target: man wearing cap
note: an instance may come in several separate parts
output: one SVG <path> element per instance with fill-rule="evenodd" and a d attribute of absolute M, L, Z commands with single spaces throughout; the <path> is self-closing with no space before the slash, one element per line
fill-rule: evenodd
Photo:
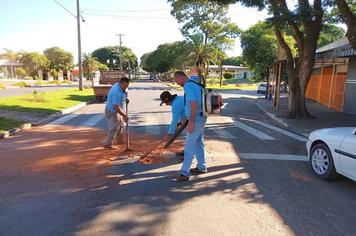
<path fill-rule="evenodd" d="M 127 98 L 126 91 L 129 85 L 129 79 L 125 77 L 122 77 L 119 82 L 114 84 L 109 91 L 107 97 L 107 101 L 105 109 L 105 117 L 107 121 L 109 130 L 108 132 L 108 136 L 104 143 L 104 148 L 112 148 L 113 142 L 115 140 L 118 142 L 120 142 L 122 127 L 122 118 L 126 122 L 128 118 L 123 110 L 125 101 L 127 105 L 129 101 Z"/>
<path fill-rule="evenodd" d="M 181 71 L 177 71 L 174 73 L 174 77 L 177 83 L 184 88 L 185 110 L 185 114 L 189 122 L 187 128 L 187 133 L 185 141 L 184 152 L 184 159 L 182 167 L 179 175 L 174 179 L 181 181 L 188 181 L 191 174 L 202 174 L 207 172 L 207 167 L 205 159 L 204 138 L 204 129 L 206 122 L 206 117 L 203 109 L 202 92 L 203 92 L 202 88 L 196 81 L 189 79 L 185 73 Z M 198 163 L 196 168 L 190 169 L 191 164 L 194 156 L 196 157 Z"/>
<path fill-rule="evenodd" d="M 173 96 L 169 91 L 165 91 L 161 93 L 160 97 L 161 101 L 162 101 L 160 105 L 164 104 L 172 106 L 172 118 L 171 123 L 168 130 L 168 136 L 174 134 L 176 130 L 180 123 L 182 124 L 185 119 L 185 113 L 184 108 L 185 110 L 184 103 L 184 97 L 182 96 L 177 96 L 177 94 L 173 94 Z M 183 155 L 183 152 L 179 153 L 176 154 L 178 155 Z"/>

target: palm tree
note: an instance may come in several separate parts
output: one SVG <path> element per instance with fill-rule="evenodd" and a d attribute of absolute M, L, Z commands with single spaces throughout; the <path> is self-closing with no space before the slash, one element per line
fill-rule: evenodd
<path fill-rule="evenodd" d="M 99 66 L 100 63 L 98 62 L 96 58 L 91 55 L 91 53 L 83 53 L 83 70 L 84 74 L 87 79 L 92 79 L 92 72 L 98 70 Z"/>
<path fill-rule="evenodd" d="M 199 33 L 197 34 L 193 34 L 188 37 L 188 43 L 187 50 L 181 55 L 177 59 L 177 64 L 182 67 L 189 65 L 195 65 L 197 69 L 200 80 L 205 87 L 206 85 L 206 79 L 204 73 L 204 69 L 211 63 L 216 64 L 223 59 L 225 55 L 221 49 L 217 47 L 215 47 L 211 44 L 205 44 L 204 35 Z"/>

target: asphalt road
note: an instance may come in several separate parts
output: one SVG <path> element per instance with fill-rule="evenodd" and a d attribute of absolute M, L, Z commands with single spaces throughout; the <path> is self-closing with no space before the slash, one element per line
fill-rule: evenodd
<path fill-rule="evenodd" d="M 226 104 L 220 116 L 210 117 L 206 129 L 206 147 L 209 170 L 207 174 L 192 177 L 188 183 L 177 183 L 170 178 L 178 173 L 181 164 L 174 159 L 168 163 L 149 165 L 142 165 L 131 159 L 123 159 L 115 161 L 105 174 L 112 176 L 119 176 L 120 181 L 112 180 L 99 188 L 83 190 L 68 195 L 60 196 L 50 192 L 30 201 L 20 201 L 0 208 L 0 232 L 4 235 L 49 235 L 189 235 L 353 235 L 356 231 L 356 183 L 344 178 L 331 182 L 321 181 L 313 176 L 306 160 L 305 137 L 281 129 L 271 122 L 255 105 L 255 91 L 248 92 L 224 92 L 224 100 Z M 129 93 L 130 128 L 131 132 L 161 136 L 166 132 L 170 119 L 169 107 L 159 107 L 159 93 L 166 88 L 163 84 L 147 83 L 136 83 L 131 85 Z M 92 104 L 51 124 L 62 126 L 99 128 L 105 131 L 107 126 L 103 117 L 104 104 Z M 52 202 L 44 206 L 40 202 Z M 35 217 L 29 217 L 28 209 Z"/>

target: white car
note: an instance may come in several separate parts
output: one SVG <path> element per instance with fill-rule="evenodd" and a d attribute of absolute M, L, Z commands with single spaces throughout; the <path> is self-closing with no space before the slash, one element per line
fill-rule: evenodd
<path fill-rule="evenodd" d="M 310 134 L 306 145 L 308 153 L 309 161 L 311 168 L 316 176 L 322 179 L 329 180 L 335 179 L 340 174 L 345 176 L 355 181 L 356 181 L 356 127 L 341 127 L 339 128 L 329 128 L 317 130 L 311 133 Z"/>

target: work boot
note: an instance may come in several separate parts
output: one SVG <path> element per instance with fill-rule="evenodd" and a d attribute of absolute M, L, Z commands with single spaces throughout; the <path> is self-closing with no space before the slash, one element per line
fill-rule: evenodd
<path fill-rule="evenodd" d="M 102 146 L 106 149 L 115 149 L 111 146 L 113 145 L 109 145 L 105 144 Z"/>
<path fill-rule="evenodd" d="M 176 155 L 179 156 L 184 156 L 184 150 L 183 150 L 179 152 L 176 152 Z"/>
<path fill-rule="evenodd" d="M 200 170 L 197 168 L 192 168 L 191 170 L 190 168 L 190 173 L 194 175 L 204 174 L 208 172 L 206 170 L 205 172 Z"/>
<path fill-rule="evenodd" d="M 189 177 L 181 174 L 175 177 L 173 178 L 178 181 L 187 182 L 189 179 Z"/>

